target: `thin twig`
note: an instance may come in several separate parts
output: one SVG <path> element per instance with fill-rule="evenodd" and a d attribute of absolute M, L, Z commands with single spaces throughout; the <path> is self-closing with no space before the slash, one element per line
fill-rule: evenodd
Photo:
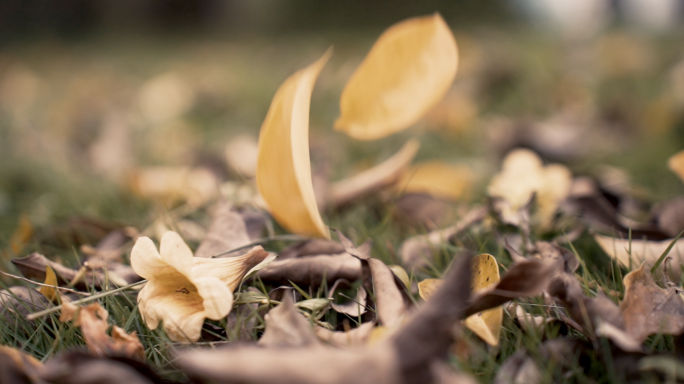
<path fill-rule="evenodd" d="M 99 293 L 83 299 L 72 302 L 69 304 L 78 305 L 111 295 L 134 287 L 143 284 L 147 282 L 147 280 L 143 280 L 138 282 L 122 287 L 109 291 Z M 32 320 L 61 310 L 62 304 L 42 311 L 30 314 L 26 317 L 28 320 Z"/>
<path fill-rule="evenodd" d="M 72 289 L 63 287 L 45 284 L 36 282 L 26 278 L 8 273 L 0 270 L 0 274 L 1 274 L 20 280 L 27 282 L 31 284 L 58 289 L 68 292 L 84 296 L 91 296 L 91 294 L 89 293 L 77 291 Z"/>

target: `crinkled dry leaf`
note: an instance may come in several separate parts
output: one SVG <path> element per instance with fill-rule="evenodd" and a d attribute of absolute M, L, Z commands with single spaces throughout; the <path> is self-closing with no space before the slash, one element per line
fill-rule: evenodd
<path fill-rule="evenodd" d="M 46 264 L 45 271 L 46 277 L 44 283 L 46 285 L 54 286 L 58 286 L 57 278 L 54 272 L 50 266 Z M 46 286 L 42 286 L 39 290 L 48 300 L 53 301 L 57 298 L 57 292 L 55 288 Z"/>
<path fill-rule="evenodd" d="M 256 178 L 259 192 L 267 204 L 271 213 L 277 221 L 290 231 L 298 234 L 329 238 L 329 232 L 320 215 L 317 205 L 312 183 L 308 136 L 309 126 L 309 109 L 311 95 L 316 78 L 331 55 L 331 51 L 327 51 L 319 60 L 289 77 L 277 91 L 261 128 Z"/>
<path fill-rule="evenodd" d="M 344 247 L 339 242 L 326 239 L 309 239 L 290 245 L 279 253 L 279 260 L 289 259 L 292 258 L 317 255 L 333 255 L 340 254 L 345 252 Z"/>
<path fill-rule="evenodd" d="M 408 19 L 392 26 L 381 35 L 365 59 L 347 83 L 342 93 L 340 103 L 341 115 L 335 123 L 335 128 L 344 132 L 355 139 L 366 140 L 378 139 L 407 128 L 417 122 L 425 113 L 442 99 L 452 83 L 457 71 L 458 57 L 456 42 L 448 26 L 439 14 Z"/>
<path fill-rule="evenodd" d="M 234 210 L 231 203 L 226 200 L 222 200 L 218 205 L 213 213 L 212 222 L 206 235 L 195 252 L 195 257 L 207 258 L 232 249 L 243 246 L 250 243 L 250 239 L 242 216 Z M 231 255 L 221 255 L 225 257 Z"/>
<path fill-rule="evenodd" d="M 672 172 L 674 172 L 684 183 L 684 150 L 683 150 L 670 157 L 668 161 L 668 166 Z"/>
<path fill-rule="evenodd" d="M 601 247 L 610 257 L 619 261 L 623 266 L 628 267 L 631 265 L 635 266 L 643 262 L 653 265 L 672 242 L 672 239 L 659 241 L 631 239 L 631 244 L 629 239 L 624 239 L 614 238 L 597 234 L 593 237 Z M 668 254 L 672 257 L 676 265 L 684 265 L 684 239 L 678 239 Z M 632 262 L 630 263 L 630 253 Z M 631 254 L 630 251 L 630 243 L 631 245 Z"/>
<path fill-rule="evenodd" d="M 38 291 L 27 287 L 19 286 L 15 286 L 5 290 L 0 290 L 0 318 L 5 324 L 10 325 L 14 324 L 18 321 L 17 317 L 26 317 L 28 314 L 44 310 L 52 305 L 45 296 Z"/>
<path fill-rule="evenodd" d="M 329 204 L 332 207 L 339 207 L 364 196 L 393 185 L 398 182 L 418 151 L 420 144 L 417 139 L 411 139 L 395 154 L 381 163 L 354 176 L 336 182 L 330 187 Z"/>
<path fill-rule="evenodd" d="M 658 333 L 678 335 L 684 332 L 684 300 L 675 288 L 664 289 L 658 286 L 651 276 L 646 264 L 642 264 L 640 268 L 624 276 L 623 281 L 625 289 L 624 299 L 620 304 L 620 309 L 624 318 L 625 331 L 641 343 L 650 335 Z"/>
<path fill-rule="evenodd" d="M 422 193 L 409 193 L 400 195 L 395 204 L 395 215 L 400 222 L 404 223 L 409 227 L 426 228 L 431 230 L 443 227 L 454 222 L 456 215 L 456 207 L 454 202 Z"/>
<path fill-rule="evenodd" d="M 112 358 L 92 356 L 80 351 L 70 351 L 49 359 L 41 373 L 42 379 L 55 384 L 159 384 L 168 383 L 168 381 L 161 379 L 151 368 L 140 361 L 123 357 Z"/>
<path fill-rule="evenodd" d="M 109 313 L 97 303 L 94 303 L 74 311 L 73 305 L 68 305 L 66 312 L 63 312 L 60 321 L 73 320 L 75 326 L 79 326 L 81 328 L 89 353 L 95 356 L 103 357 L 106 356 L 122 356 L 143 361 L 145 358 L 143 347 L 138 338 L 135 331 L 128 335 L 122 328 L 115 326 L 112 327 L 111 336 L 106 333 L 110 325 L 107 320 Z"/>
<path fill-rule="evenodd" d="M 310 323 L 296 308 L 291 294 L 285 294 L 281 304 L 271 311 L 265 316 L 266 330 L 258 342 L 261 346 L 274 348 L 291 347 L 314 349 L 322 345 L 315 335 Z"/>
<path fill-rule="evenodd" d="M 396 188 L 400 193 L 425 193 L 432 196 L 456 201 L 465 198 L 469 195 L 475 176 L 472 170 L 468 167 L 462 165 L 458 166 L 450 165 L 440 161 L 431 161 L 414 165 L 404 173 Z"/>

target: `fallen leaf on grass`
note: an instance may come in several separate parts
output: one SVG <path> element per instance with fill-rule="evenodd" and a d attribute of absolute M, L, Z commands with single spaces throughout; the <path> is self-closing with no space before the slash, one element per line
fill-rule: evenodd
<path fill-rule="evenodd" d="M 399 193 L 424 193 L 436 197 L 456 201 L 466 198 L 469 194 L 475 176 L 471 169 L 465 166 L 458 166 L 450 165 L 440 161 L 431 161 L 414 165 L 404 173 L 401 179 L 397 184 L 396 188 Z"/>
<path fill-rule="evenodd" d="M 231 203 L 226 200 L 222 200 L 218 205 L 213 213 L 212 222 L 206 235 L 195 252 L 195 257 L 204 258 L 208 258 L 226 251 L 249 244 L 251 240 L 248 235 L 245 223 L 241 215 L 234 210 Z M 230 257 L 230 255 L 221 255 L 224 257 Z"/>
<path fill-rule="evenodd" d="M 371 278 L 372 282 L 364 281 L 364 285 L 367 289 L 371 285 L 373 290 L 376 304 L 376 314 L 380 324 L 384 326 L 391 327 L 397 326 L 407 313 L 411 302 L 406 292 L 406 288 L 403 283 L 385 263 L 380 260 L 370 256 L 370 242 L 358 248 L 347 238 L 338 231 L 336 231 L 347 252 L 361 260 L 362 268 L 368 271 L 363 273 L 364 279 Z"/>
<path fill-rule="evenodd" d="M 621 239 L 595 234 L 594 238 L 604 251 L 612 258 L 617 260 L 624 266 L 629 268 L 630 265 L 637 265 L 645 261 L 648 265 L 653 265 L 674 240 L 666 240 L 658 241 L 631 239 Z M 676 265 L 684 265 L 684 239 L 678 239 L 668 254 L 672 257 Z M 630 264 L 630 257 L 633 262 Z"/>
<path fill-rule="evenodd" d="M 145 359 L 144 349 L 137 336 L 135 331 L 128 335 L 122 328 L 113 325 L 111 331 L 111 337 L 106 333 L 110 326 L 108 322 L 108 312 L 97 303 L 91 304 L 85 307 L 80 307 L 64 301 L 60 321 L 64 322 L 69 321 L 73 321 L 74 326 L 80 327 L 82 331 L 89 353 L 94 356 L 104 357 L 107 356 L 118 356 L 125 357 L 142 361 Z"/>
<path fill-rule="evenodd" d="M 44 382 L 40 378 L 40 373 L 43 367 L 42 363 L 33 357 L 17 349 L 6 346 L 0 346 L 0 382 L 4 383 L 21 384 L 39 384 Z"/>
<path fill-rule="evenodd" d="M 256 275 L 265 282 L 280 284 L 289 284 L 289 282 L 301 285 L 319 286 L 324 280 L 330 284 L 339 279 L 345 279 L 349 281 L 354 281 L 358 279 L 362 276 L 361 262 L 356 258 L 346 253 L 337 255 L 319 255 L 273 261 L 269 266 L 261 270 Z"/>
<path fill-rule="evenodd" d="M 266 328 L 265 332 L 259 340 L 258 344 L 265 347 L 275 348 L 290 347 L 299 347 L 314 348 L 322 346 L 320 342 L 313 332 L 311 324 L 296 308 L 291 294 L 286 294 L 283 298 L 282 303 L 265 315 Z"/>
<path fill-rule="evenodd" d="M 478 206 L 469 211 L 455 224 L 449 227 L 434 231 L 424 235 L 420 235 L 412 237 L 404 241 L 399 249 L 399 253 L 404 263 L 410 270 L 420 268 L 428 264 L 441 249 L 443 244 L 451 241 L 457 236 L 484 219 L 487 214 L 487 208 Z"/>
<path fill-rule="evenodd" d="M 417 153 L 421 143 L 416 139 L 411 139 L 395 154 L 381 163 L 354 176 L 335 182 L 330 188 L 328 203 L 330 207 L 339 207 L 397 183 Z"/>
<path fill-rule="evenodd" d="M 579 356 L 584 350 L 588 348 L 582 341 L 566 339 L 552 339 L 542 343 L 532 357 L 524 350 L 520 350 L 512 355 L 503 363 L 494 380 L 494 384 L 535 384 L 545 382 L 544 372 L 550 371 L 552 367 L 556 368 L 559 366 L 564 370 L 573 370 L 579 365 L 577 360 Z"/>
<path fill-rule="evenodd" d="M 413 124 L 442 99 L 452 83 L 457 71 L 458 57 L 456 42 L 448 26 L 439 14 L 429 16 L 412 18 L 398 23 L 386 30 L 379 38 L 365 59 L 347 83 L 342 93 L 340 104 L 341 115 L 335 123 L 335 128 L 344 132 L 355 139 L 364 140 L 378 139 L 407 128 Z"/>
<path fill-rule="evenodd" d="M 620 304 L 620 309 L 624 318 L 625 331 L 641 343 L 650 335 L 655 333 L 678 335 L 684 331 L 684 300 L 679 292 L 673 288 L 665 289 L 658 286 L 653 279 L 645 263 L 640 268 L 631 272 L 624 276 L 623 281 L 625 289 L 624 299 Z"/>
<path fill-rule="evenodd" d="M 443 227 L 455 221 L 456 212 L 456 208 L 453 202 L 427 194 L 421 193 L 402 194 L 397 200 L 395 206 L 395 214 L 399 221 L 406 223 L 410 227 L 426 228 L 431 230 Z"/>
<path fill-rule="evenodd" d="M 518 149 L 509 153 L 503 161 L 501 172 L 492 178 L 487 190 L 489 196 L 502 199 L 506 204 L 501 206 L 501 219 L 507 224 L 519 225 L 519 211 L 529 203 L 533 196 L 536 196 L 538 208 L 535 218 L 543 228 L 549 226 L 561 201 L 569 194 L 572 181 L 572 174 L 565 166 L 558 164 L 543 165 L 541 160 L 537 154 L 527 149 Z"/>
<path fill-rule="evenodd" d="M 267 204 L 270 212 L 279 223 L 292 232 L 304 235 L 329 238 L 329 232 L 320 215 L 317 205 L 312 183 L 308 133 L 309 127 L 309 109 L 311 95 L 316 78 L 331 55 L 329 50 L 319 60 L 289 77 L 276 92 L 261 129 L 259 142 L 256 178 L 259 192 Z"/>
<path fill-rule="evenodd" d="M 464 320 L 464 325 L 471 330 L 487 343 L 493 346 L 498 345 L 503 318 L 503 308 L 500 306 L 478 313 L 474 314 Z M 473 258 L 471 266 L 471 290 L 475 293 L 485 290 L 500 282 L 500 277 L 497 263 L 495 258 L 488 254 L 481 254 Z M 443 283 L 442 279 L 425 279 L 418 284 L 419 292 L 420 296 L 425 300 L 429 300 L 433 293 L 436 292 Z"/>
<path fill-rule="evenodd" d="M 182 342 L 196 342 L 199 338 L 204 318 L 219 320 L 229 315 L 233 305 L 233 293 L 247 272 L 266 259 L 269 255 L 260 247 L 254 247 L 242 256 L 221 259 L 201 258 L 193 257 L 192 252 L 176 232 L 167 232 L 162 238 L 159 252 L 151 240 L 146 237 L 139 237 L 131 253 L 131 264 L 136 273 L 149 281 L 138 294 L 138 305 L 146 325 L 153 330 L 157 328 L 160 321 L 164 320 L 164 330 L 172 340 Z"/>

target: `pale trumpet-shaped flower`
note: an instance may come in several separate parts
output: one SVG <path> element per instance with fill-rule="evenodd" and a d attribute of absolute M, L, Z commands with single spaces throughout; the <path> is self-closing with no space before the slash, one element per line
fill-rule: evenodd
<path fill-rule="evenodd" d="M 131 264 L 136 273 L 148 281 L 138 295 L 139 309 L 147 326 L 154 331 L 162 320 L 164 329 L 171 340 L 182 342 L 194 342 L 199 339 L 204 319 L 220 320 L 229 314 L 233 305 L 233 293 L 247 272 L 265 259 L 269 255 L 260 247 L 255 247 L 243 256 L 224 258 L 196 258 L 190 249 L 177 233 L 169 231 L 162 236 L 159 253 L 153 241 L 147 237 L 140 237 L 136 242 L 131 253 Z"/>

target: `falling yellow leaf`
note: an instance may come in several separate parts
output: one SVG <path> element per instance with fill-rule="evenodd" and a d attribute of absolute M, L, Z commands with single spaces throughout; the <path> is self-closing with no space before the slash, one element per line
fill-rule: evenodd
<path fill-rule="evenodd" d="M 308 139 L 310 98 L 316 78 L 331 55 L 330 49 L 319 60 L 289 77 L 276 92 L 260 132 L 256 178 L 259 191 L 274 218 L 287 229 L 297 234 L 330 238 L 329 230 L 322 221 L 316 202 L 312 181 Z"/>
<path fill-rule="evenodd" d="M 358 140 L 372 140 L 381 138 L 405 129 L 417 122 L 423 115 L 440 101 L 450 87 L 456 74 L 458 63 L 458 55 L 456 42 L 448 26 L 439 14 L 413 18 L 401 22 L 391 27 L 382 34 L 344 88 L 340 102 L 341 115 L 335 123 L 335 128 Z"/>
<path fill-rule="evenodd" d="M 500 306 L 472 315 L 463 321 L 464 325 L 486 342 L 493 346 L 498 345 L 503 317 L 503 308 Z M 472 265 L 471 290 L 475 292 L 484 290 L 501 281 L 498 266 L 496 260 L 492 255 L 486 254 L 481 254 L 473 258 Z M 443 284 L 443 280 L 439 279 L 426 279 L 418 283 L 419 294 L 424 300 L 428 300 L 439 288 Z"/>
<path fill-rule="evenodd" d="M 381 163 L 354 176 L 338 181 L 331 186 L 328 201 L 329 206 L 340 206 L 360 197 L 396 183 L 414 158 L 420 146 L 418 139 L 411 139 L 395 154 Z"/>
<path fill-rule="evenodd" d="M 52 268 L 48 265 L 46 265 L 46 276 L 44 284 L 54 286 L 58 286 L 57 278 Z M 41 286 L 39 290 L 43 295 L 51 301 L 55 300 L 57 296 L 57 292 L 55 288 L 45 286 Z"/>
<path fill-rule="evenodd" d="M 453 200 L 458 200 L 467 196 L 470 191 L 474 178 L 474 174 L 471 169 L 465 166 L 454 166 L 446 164 L 440 161 L 431 161 L 413 166 L 403 175 L 402 180 L 398 183 L 397 188 L 401 193 L 426 193 L 433 196 Z"/>
<path fill-rule="evenodd" d="M 684 149 L 671 157 L 668 161 L 668 165 L 671 171 L 674 172 L 684 183 Z"/>

